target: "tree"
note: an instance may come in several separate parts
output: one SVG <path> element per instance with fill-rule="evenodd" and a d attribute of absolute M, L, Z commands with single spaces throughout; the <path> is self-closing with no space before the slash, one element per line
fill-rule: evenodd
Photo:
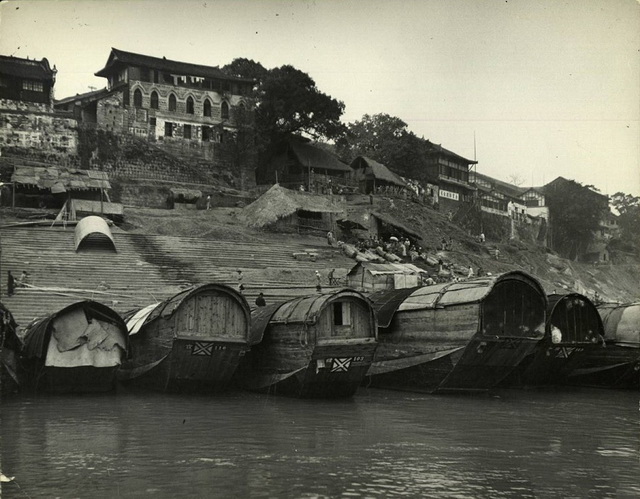
<path fill-rule="evenodd" d="M 611 198 L 611 204 L 619 214 L 618 222 L 621 232 L 621 239 L 626 243 L 630 245 L 637 251 L 640 249 L 640 197 L 633 196 L 622 192 L 617 192 Z"/>
<path fill-rule="evenodd" d="M 259 142 L 264 147 L 276 143 L 292 134 L 305 134 L 317 139 L 337 139 L 345 133 L 346 127 L 339 121 L 344 111 L 344 103 L 333 98 L 318 89 L 314 80 L 307 74 L 290 65 L 286 65 L 268 70 L 258 63 L 247 59 L 236 59 L 222 69 L 230 75 L 255 79 L 256 83 L 254 88 L 255 112 L 255 127 Z"/>
<path fill-rule="evenodd" d="M 381 113 L 374 115 L 365 114 L 361 120 L 349 124 L 347 135 L 337 142 L 339 153 L 343 159 L 349 161 L 360 155 L 366 156 L 385 165 L 391 170 L 403 176 L 419 179 L 426 173 L 426 162 L 431 146 L 430 142 L 418 137 L 407 129 L 407 124 L 400 118 Z"/>
<path fill-rule="evenodd" d="M 545 187 L 545 194 L 550 213 L 552 248 L 565 257 L 574 259 L 584 254 L 599 228 L 601 220 L 608 209 L 608 198 L 598 193 L 595 187 L 588 185 L 584 186 L 578 182 L 560 178 Z"/>

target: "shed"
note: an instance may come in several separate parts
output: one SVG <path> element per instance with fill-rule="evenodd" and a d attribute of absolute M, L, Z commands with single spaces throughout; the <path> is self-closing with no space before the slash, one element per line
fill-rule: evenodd
<path fill-rule="evenodd" d="M 399 176 L 391 171 L 384 165 L 364 156 L 359 156 L 351 162 L 352 176 L 358 183 L 361 192 L 367 194 L 374 192 L 380 187 L 389 186 L 404 188 L 408 188 L 407 183 Z"/>
<path fill-rule="evenodd" d="M 347 285 L 353 288 L 366 292 L 373 292 L 392 289 L 413 288 L 421 285 L 422 281 L 422 275 L 426 271 L 412 264 L 359 262 L 347 273 Z"/>
<path fill-rule="evenodd" d="M 107 173 L 95 170 L 87 170 L 48 166 L 15 165 L 11 180 L 14 186 L 15 192 L 14 200 L 22 198 L 22 204 L 27 205 L 44 203 L 60 209 L 68 199 L 85 199 L 98 201 L 102 200 L 106 193 L 111 187 Z M 38 203 L 29 201 L 29 197 L 37 196 Z"/>
<path fill-rule="evenodd" d="M 281 230 L 312 231 L 325 233 L 330 230 L 335 230 L 336 220 L 344 210 L 336 204 L 327 196 L 317 195 L 288 189 L 276 184 L 254 202 L 244 208 L 243 213 L 247 220 L 249 225 L 255 227 L 269 227 Z"/>
<path fill-rule="evenodd" d="M 75 250 L 77 252 L 83 249 L 109 249 L 116 253 L 115 243 L 108 224 L 104 219 L 98 216 L 89 216 L 80 220 L 75 227 Z"/>

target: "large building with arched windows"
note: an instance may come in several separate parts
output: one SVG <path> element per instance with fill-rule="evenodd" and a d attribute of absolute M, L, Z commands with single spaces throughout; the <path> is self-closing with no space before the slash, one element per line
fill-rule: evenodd
<path fill-rule="evenodd" d="M 80 120 L 114 132 L 126 132 L 155 141 L 171 143 L 176 141 L 205 142 L 221 142 L 225 130 L 232 131 L 237 127 L 237 111 L 249 107 L 248 99 L 253 82 L 248 79 L 229 76 L 217 67 L 199 65 L 128 52 L 113 48 L 105 65 L 95 76 L 107 78 L 107 87 L 103 90 L 75 96 L 55 102 L 57 108 L 74 112 Z"/>

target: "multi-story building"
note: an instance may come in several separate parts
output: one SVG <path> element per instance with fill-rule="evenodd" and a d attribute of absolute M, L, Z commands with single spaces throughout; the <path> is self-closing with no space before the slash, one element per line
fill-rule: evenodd
<path fill-rule="evenodd" d="M 425 157 L 426 165 L 426 178 L 438 184 L 438 202 L 441 209 L 455 211 L 461 202 L 472 202 L 475 188 L 469 181 L 470 169 L 477 161 L 467 159 L 437 144 L 429 143 L 429 151 Z"/>
<path fill-rule="evenodd" d="M 193 64 L 128 52 L 113 48 L 104 67 L 95 74 L 108 80 L 106 90 L 71 97 L 59 102 L 57 106 L 70 110 L 78 104 L 85 110 L 90 109 L 91 113 L 76 113 L 76 115 L 88 114 L 84 121 L 94 121 L 98 127 L 121 133 L 126 132 L 155 141 L 220 142 L 224 130 L 234 130 L 236 125 L 234 109 L 249 108 L 249 96 L 253 83 L 250 79 L 229 76 L 217 67 Z"/>
<path fill-rule="evenodd" d="M 53 90 L 57 71 L 55 67 L 51 68 L 48 60 L 44 57 L 41 61 L 0 55 L 0 99 L 4 99 L 45 105 L 50 106 L 53 100 Z"/>
<path fill-rule="evenodd" d="M 59 164 L 60 157 L 70 153 L 75 153 L 77 141 L 76 122 L 68 114 L 55 112 L 53 108 L 53 95 L 57 69 L 51 67 L 47 59 L 37 60 L 0 55 L 0 148 L 4 152 L 37 156 L 55 155 Z"/>

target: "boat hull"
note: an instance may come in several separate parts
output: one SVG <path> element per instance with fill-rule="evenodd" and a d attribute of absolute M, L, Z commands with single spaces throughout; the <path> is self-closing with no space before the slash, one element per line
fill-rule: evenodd
<path fill-rule="evenodd" d="M 118 366 L 104 367 L 85 366 L 67 367 L 44 366 L 40 372 L 38 377 L 31 380 L 31 388 L 36 391 L 57 394 L 86 393 L 101 393 L 115 391 L 117 384 L 116 374 Z"/>
<path fill-rule="evenodd" d="M 363 381 L 371 365 L 377 345 L 374 340 L 364 343 L 325 343 L 317 345 L 303 357 L 307 360 L 301 365 L 294 367 L 279 366 L 272 364 L 268 369 L 249 369 L 243 376 L 243 386 L 250 390 L 301 398 L 344 398 L 353 396 Z"/>
<path fill-rule="evenodd" d="M 373 364 L 365 382 L 370 386 L 390 389 L 434 393 L 469 392 L 487 391 L 495 387 L 515 370 L 524 358 L 534 350 L 538 340 L 526 338 L 485 339 L 481 337 L 474 337 L 464 346 L 451 345 L 447 348 L 441 348 L 427 354 L 422 353 L 426 348 L 419 354 L 396 359 L 386 358 L 380 354 Z"/>
<path fill-rule="evenodd" d="M 640 350 L 637 348 L 608 344 L 606 348 L 590 351 L 586 356 L 585 360 L 580 366 L 569 373 L 567 382 L 572 385 L 621 389 L 640 389 Z"/>
<path fill-rule="evenodd" d="M 141 365 L 126 363 L 118 370 L 118 380 L 125 385 L 161 391 L 177 392 L 222 391 L 228 388 L 242 356 L 244 356 L 248 348 L 246 344 L 240 342 L 180 339 L 173 339 L 172 348 L 166 356 Z"/>

